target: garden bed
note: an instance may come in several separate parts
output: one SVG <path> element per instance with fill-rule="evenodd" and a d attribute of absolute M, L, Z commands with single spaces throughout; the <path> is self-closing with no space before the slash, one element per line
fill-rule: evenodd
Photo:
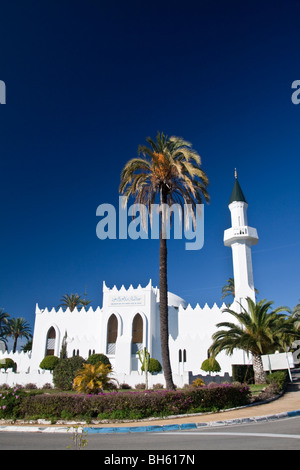
<path fill-rule="evenodd" d="M 48 419 L 52 421 L 59 420 L 84 420 L 88 422 L 96 419 L 100 421 L 107 420 L 135 420 L 153 417 L 165 417 L 175 415 L 209 412 L 246 405 L 250 402 L 251 393 L 247 386 L 239 384 L 212 385 L 190 390 L 167 391 L 163 390 L 153 391 L 111 392 L 92 395 L 61 393 L 49 393 L 37 394 L 32 391 L 28 394 L 24 391 L 12 390 L 2 393 L 2 400 L 0 410 L 0 418 L 19 420 L 27 420 Z"/>

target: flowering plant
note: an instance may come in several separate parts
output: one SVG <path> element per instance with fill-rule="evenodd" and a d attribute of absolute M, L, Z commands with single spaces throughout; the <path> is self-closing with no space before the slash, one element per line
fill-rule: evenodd
<path fill-rule="evenodd" d="M 16 409 L 21 397 L 24 393 L 17 387 L 13 388 L 11 388 L 7 390 L 0 392 L 0 419 L 3 418 L 12 418 L 14 417 L 16 413 Z"/>

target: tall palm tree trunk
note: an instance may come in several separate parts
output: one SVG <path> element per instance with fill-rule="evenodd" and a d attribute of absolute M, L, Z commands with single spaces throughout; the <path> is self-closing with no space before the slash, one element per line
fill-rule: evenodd
<path fill-rule="evenodd" d="M 14 353 L 16 352 L 18 337 L 16 334 L 14 337 L 13 352 Z"/>
<path fill-rule="evenodd" d="M 255 384 L 262 384 L 266 383 L 266 374 L 263 368 L 263 366 L 262 359 L 260 355 L 254 355 L 253 353 L 253 366 L 255 378 Z"/>
<path fill-rule="evenodd" d="M 173 382 L 172 375 L 169 352 L 169 336 L 168 313 L 168 297 L 167 274 L 167 241 L 165 235 L 165 222 L 162 214 L 163 208 L 162 206 L 160 216 L 161 220 L 160 237 L 160 251 L 159 264 L 160 262 L 159 273 L 160 309 L 160 327 L 161 349 L 164 376 L 166 381 L 166 388 L 168 389 L 175 390 L 175 386 Z M 162 191 L 161 196 L 162 205 L 166 203 L 166 196 Z"/>

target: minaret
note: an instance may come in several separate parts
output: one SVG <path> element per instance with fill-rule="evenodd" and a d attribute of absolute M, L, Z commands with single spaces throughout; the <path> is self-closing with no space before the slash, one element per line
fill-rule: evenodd
<path fill-rule="evenodd" d="M 232 248 L 233 265 L 235 292 L 235 301 L 239 302 L 246 308 L 248 303 L 244 300 L 249 297 L 255 301 L 255 295 L 252 264 L 251 247 L 258 243 L 258 237 L 256 229 L 248 226 L 247 217 L 247 211 L 248 205 L 237 178 L 237 173 L 235 168 L 235 182 L 229 203 L 229 207 L 231 214 L 231 228 L 224 231 L 224 245 Z"/>

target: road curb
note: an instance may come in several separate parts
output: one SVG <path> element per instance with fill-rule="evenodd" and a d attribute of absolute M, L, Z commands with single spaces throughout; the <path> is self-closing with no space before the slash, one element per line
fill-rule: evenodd
<path fill-rule="evenodd" d="M 48 433 L 71 433 L 76 431 L 80 433 L 93 434 L 108 434 L 150 432 L 160 432 L 181 431 L 195 429 L 200 429 L 204 427 L 218 427 L 242 424 L 257 423 L 265 421 L 273 421 L 293 417 L 300 416 L 300 410 L 296 410 L 292 411 L 284 412 L 269 415 L 243 418 L 235 418 L 227 420 L 207 422 L 158 425 L 138 426 L 95 427 L 79 425 L 80 426 L 71 425 L 66 427 L 50 426 L 26 426 L 18 425 L 0 426 L 0 432 L 25 432 Z"/>

